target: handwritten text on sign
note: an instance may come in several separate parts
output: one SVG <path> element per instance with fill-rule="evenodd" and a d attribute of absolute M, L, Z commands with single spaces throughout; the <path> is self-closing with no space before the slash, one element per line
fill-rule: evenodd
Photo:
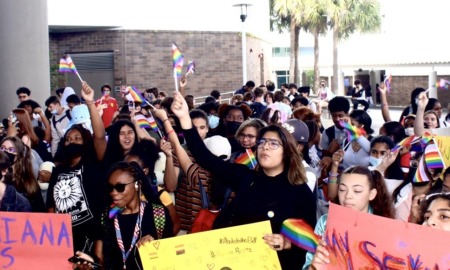
<path fill-rule="evenodd" d="M 428 269 L 447 269 L 450 265 L 450 254 L 448 246 L 448 239 L 450 239 L 450 232 L 435 229 L 418 225 L 381 217 L 360 212 L 331 203 L 330 207 L 325 238 L 329 247 L 331 263 L 325 269 L 405 269 L 411 270 Z"/>
<path fill-rule="evenodd" d="M 72 229 L 71 224 L 70 215 L 39 213 L 28 213 L 0 212 L 0 268 L 5 269 L 72 269 L 66 259 L 73 255 Z"/>
<path fill-rule="evenodd" d="M 139 252 L 144 269 L 156 270 L 161 269 L 202 269 L 209 270 L 232 269 L 258 269 L 277 270 L 281 269 L 276 252 L 263 242 L 262 236 L 267 233 L 271 233 L 271 229 L 269 221 L 265 221 L 251 224 L 180 236 L 151 242 L 139 248 Z"/>

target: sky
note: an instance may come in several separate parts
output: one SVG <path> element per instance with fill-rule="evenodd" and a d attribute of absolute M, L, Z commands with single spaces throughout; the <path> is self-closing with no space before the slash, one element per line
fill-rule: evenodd
<path fill-rule="evenodd" d="M 242 24 L 239 18 L 241 9 L 232 5 L 239 3 L 247 3 L 252 5 L 248 7 L 248 15 L 245 25 L 246 31 L 271 43 L 275 47 L 289 47 L 289 34 L 281 35 L 269 32 L 269 11 L 268 0 L 167 0 L 161 1 L 139 0 L 79 0 L 70 2 L 58 0 L 48 0 L 48 19 L 49 25 L 71 25 L 118 26 L 127 29 L 171 30 L 190 31 L 228 31 L 241 32 Z M 342 62 L 350 58 L 366 59 L 370 62 L 378 60 L 380 51 L 388 61 L 404 62 L 413 61 L 419 62 L 444 60 L 450 62 L 450 51 L 445 41 L 448 24 L 447 12 L 450 8 L 450 0 L 380 0 L 380 11 L 382 15 L 382 28 L 375 34 L 355 34 L 348 40 L 341 41 L 340 48 Z M 331 59 L 332 43 L 331 34 L 320 38 L 321 56 L 322 61 Z M 312 35 L 303 32 L 300 37 L 300 47 L 313 47 Z"/>

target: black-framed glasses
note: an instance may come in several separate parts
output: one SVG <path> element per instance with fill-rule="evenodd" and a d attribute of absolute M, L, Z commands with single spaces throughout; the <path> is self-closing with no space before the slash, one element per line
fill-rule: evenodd
<path fill-rule="evenodd" d="M 258 144 L 258 148 L 263 148 L 266 144 L 267 143 L 269 144 L 269 148 L 273 150 L 275 150 L 279 148 L 282 144 L 281 142 L 275 139 L 268 139 L 262 138 L 258 141 L 257 146 Z"/>
<path fill-rule="evenodd" d="M 136 182 L 138 180 L 136 180 L 126 183 L 120 183 L 113 185 L 109 184 L 108 183 L 106 188 L 109 193 L 111 193 L 114 189 L 118 192 L 120 193 L 124 192 L 126 185 Z"/>

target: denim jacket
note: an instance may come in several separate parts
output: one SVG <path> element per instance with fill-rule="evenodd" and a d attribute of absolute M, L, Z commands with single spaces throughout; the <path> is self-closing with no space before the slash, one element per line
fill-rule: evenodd
<path fill-rule="evenodd" d="M 6 185 L 6 187 L 4 195 L 1 201 L 0 210 L 0 211 L 17 212 L 31 212 L 31 206 L 27 198 L 26 198 L 22 195 L 18 193 L 14 187 L 10 185 Z"/>

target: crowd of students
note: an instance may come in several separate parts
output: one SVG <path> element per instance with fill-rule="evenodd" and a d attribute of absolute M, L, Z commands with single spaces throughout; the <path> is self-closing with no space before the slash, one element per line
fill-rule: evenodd
<path fill-rule="evenodd" d="M 31 91 L 23 86 L 17 90 L 19 104 L 0 128 L 0 168 L 2 175 L 0 186 L 0 211 L 70 213 L 72 222 L 74 252 L 86 262 L 73 267 L 90 269 L 90 262 L 100 263 L 104 269 L 143 269 L 136 247 L 150 241 L 189 233 L 206 198 L 209 210 L 218 213 L 211 229 L 222 228 L 269 220 L 273 233 L 264 236 L 264 241 L 277 252 L 283 269 L 318 269 L 329 262 L 328 243 L 321 241 L 315 254 L 309 253 L 293 244 L 280 233 L 283 221 L 292 218 L 305 220 L 320 236 L 325 233 L 327 218 L 327 205 L 330 201 L 355 210 L 450 231 L 450 168 L 427 168 L 421 157 L 426 148 L 433 144 L 433 139 L 418 149 L 409 144 L 394 152 L 394 147 L 410 135 L 430 136 L 447 126 L 439 101 L 427 98 L 425 89 L 417 88 L 411 92 L 411 105 L 406 107 L 399 122 L 391 120 L 385 85 L 380 82 L 382 116 L 386 121 L 378 132 L 372 129 L 372 119 L 366 111 L 366 103 L 354 99 L 352 111 L 348 98 L 333 95 L 323 84 L 317 99 L 310 99 L 310 87 L 298 87 L 294 84 L 282 85 L 279 91 L 271 80 L 258 87 L 251 80 L 238 90 L 228 103 L 222 101 L 220 91 L 214 90 L 204 103 L 196 106 L 192 96 L 184 94 L 187 82 L 184 77 L 180 83 L 180 91 L 170 95 L 153 87 L 143 93 L 145 103 L 126 101 L 121 107 L 111 95 L 111 86 L 101 86 L 102 97 L 95 101 L 93 89 L 83 81 L 80 97 L 69 87 L 60 89 L 46 100 L 44 109 L 31 98 Z M 365 132 L 350 142 L 342 122 Z M 327 108 L 333 120 L 333 126 L 324 127 L 321 120 L 322 108 Z M 155 119 L 156 127 L 141 126 L 138 118 Z M 424 165 L 425 181 L 416 181 L 415 171 Z M 251 164 L 242 164 L 242 157 L 254 158 Z"/>

